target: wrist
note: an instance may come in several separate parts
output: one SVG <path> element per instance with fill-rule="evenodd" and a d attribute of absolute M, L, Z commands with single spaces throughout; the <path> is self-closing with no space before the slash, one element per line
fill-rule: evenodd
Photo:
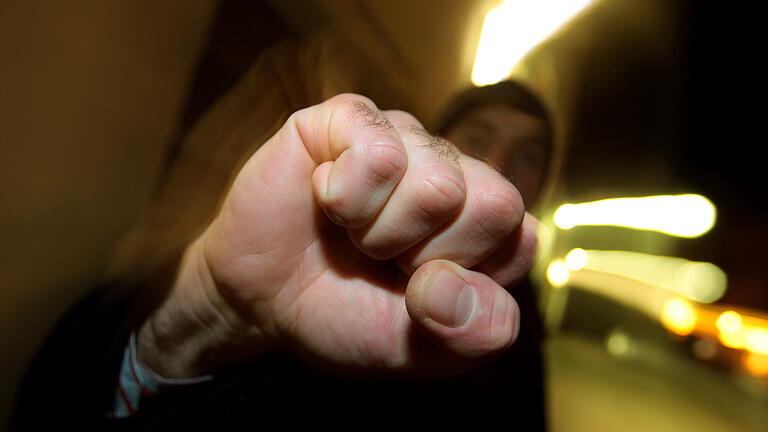
<path fill-rule="evenodd" d="M 185 249 L 176 278 L 168 295 L 159 308 L 152 313 L 138 330 L 136 340 L 138 360 L 159 376 L 166 378 L 187 378 L 205 375 L 264 351 L 264 342 L 256 328 L 243 320 L 239 315 L 219 294 L 203 252 L 203 236 Z"/>

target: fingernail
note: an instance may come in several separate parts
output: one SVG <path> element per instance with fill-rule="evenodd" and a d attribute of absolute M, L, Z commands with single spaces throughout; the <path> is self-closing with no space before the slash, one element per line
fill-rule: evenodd
<path fill-rule="evenodd" d="M 427 309 L 427 315 L 436 322 L 449 327 L 459 327 L 466 323 L 472 314 L 474 307 L 476 295 L 475 290 L 462 279 L 450 271 L 445 270 L 437 274 L 433 279 L 428 290 Z"/>

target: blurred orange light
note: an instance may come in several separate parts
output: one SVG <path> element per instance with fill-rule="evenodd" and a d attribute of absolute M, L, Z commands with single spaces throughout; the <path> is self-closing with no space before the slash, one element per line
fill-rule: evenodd
<path fill-rule="evenodd" d="M 768 354 L 768 329 L 758 328 L 748 329 L 745 338 L 745 348 L 751 352 L 759 354 Z"/>
<path fill-rule="evenodd" d="M 727 347 L 737 349 L 741 349 L 745 348 L 746 344 L 746 329 L 742 326 L 739 330 L 734 332 L 728 333 L 721 332 L 719 336 L 720 342 Z"/>
<path fill-rule="evenodd" d="M 739 323 L 739 326 L 733 325 L 729 325 L 728 320 L 724 320 L 726 324 L 721 323 L 722 314 L 717 323 L 720 332 L 719 339 L 722 344 L 728 347 L 736 349 L 743 349 L 756 354 L 768 354 L 768 328 L 757 326 L 753 327 Z"/>
<path fill-rule="evenodd" d="M 726 311 L 721 314 L 718 318 L 716 323 L 718 330 L 722 333 L 728 334 L 738 332 L 742 325 L 742 318 L 740 314 L 734 311 Z"/>
<path fill-rule="evenodd" d="M 678 335 L 685 336 L 690 334 L 695 328 L 697 317 L 696 312 L 690 304 L 682 298 L 676 297 L 667 301 L 664 305 L 661 317 L 662 324 L 667 328 Z"/>
<path fill-rule="evenodd" d="M 768 355 L 749 352 L 743 357 L 743 365 L 746 370 L 751 374 L 757 376 L 763 376 L 768 375 Z"/>

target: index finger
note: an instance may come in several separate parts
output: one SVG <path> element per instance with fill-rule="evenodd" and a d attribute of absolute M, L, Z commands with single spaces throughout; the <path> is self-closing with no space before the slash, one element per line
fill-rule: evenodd
<path fill-rule="evenodd" d="M 313 192 L 318 202 L 329 218 L 338 224 L 351 228 L 363 226 L 372 220 L 381 209 L 404 174 L 407 166 L 407 154 L 401 139 L 389 120 L 369 98 L 352 94 L 343 94 L 334 97 L 317 106 L 300 111 L 292 116 L 292 121 L 308 153 L 317 165 L 312 177 Z"/>

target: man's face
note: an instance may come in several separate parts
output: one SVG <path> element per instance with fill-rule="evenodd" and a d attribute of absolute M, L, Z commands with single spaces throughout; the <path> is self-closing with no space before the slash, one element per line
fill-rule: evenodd
<path fill-rule="evenodd" d="M 545 122 L 540 119 L 503 104 L 494 104 L 477 108 L 467 113 L 447 130 L 445 137 L 459 147 L 464 153 L 494 165 L 506 176 L 510 178 L 521 194 L 527 207 L 532 207 L 535 203 L 544 180 L 549 158 Z"/>

